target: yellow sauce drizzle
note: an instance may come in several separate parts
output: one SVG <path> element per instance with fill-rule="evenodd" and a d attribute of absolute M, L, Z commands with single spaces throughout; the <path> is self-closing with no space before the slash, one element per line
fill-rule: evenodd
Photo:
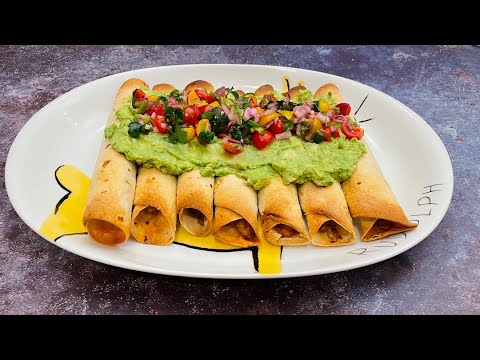
<path fill-rule="evenodd" d="M 57 213 L 55 213 L 55 207 L 40 228 L 40 233 L 52 241 L 62 235 L 87 232 L 82 223 L 82 218 L 86 203 L 90 180 L 82 171 L 70 165 L 64 165 L 56 170 L 56 176 L 59 182 L 67 189 L 71 191 L 68 197 L 59 205 Z"/>
<path fill-rule="evenodd" d="M 181 224 L 179 224 L 176 234 L 175 238 L 175 242 L 200 248 L 207 249 L 225 250 L 238 249 L 237 247 L 218 241 L 211 235 L 204 237 L 197 237 L 187 232 Z"/>
<path fill-rule="evenodd" d="M 288 91 L 289 89 L 294 87 L 288 75 L 283 75 L 282 78 L 282 93 L 284 93 Z M 299 80 L 296 85 L 297 86 L 304 86 L 305 88 L 305 83 L 303 80 Z M 289 86 L 290 84 L 290 88 Z"/>
<path fill-rule="evenodd" d="M 259 268 L 258 270 L 260 274 L 276 274 L 280 273 L 282 269 L 281 256 L 281 247 L 273 245 L 264 239 L 263 234 L 263 228 L 262 223 L 259 219 L 258 223 L 261 243 L 258 247 Z"/>
<path fill-rule="evenodd" d="M 291 78 L 287 75 L 283 75 L 282 78 L 282 93 L 288 92 L 289 88 L 288 84 L 291 84 L 290 79 Z"/>

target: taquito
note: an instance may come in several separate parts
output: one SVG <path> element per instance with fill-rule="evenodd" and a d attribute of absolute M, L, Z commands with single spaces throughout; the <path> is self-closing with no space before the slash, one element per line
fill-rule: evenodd
<path fill-rule="evenodd" d="M 328 83 L 323 85 L 317 89 L 314 95 L 314 99 L 318 99 L 323 96 L 329 93 L 330 92 L 331 93 L 333 98 L 337 100 L 337 103 L 339 103 L 343 100 L 338 88 L 335 84 L 331 83 Z"/>
<path fill-rule="evenodd" d="M 259 190 L 258 197 L 258 205 L 263 223 L 264 236 L 266 240 L 275 245 L 304 245 L 309 243 L 309 238 L 305 228 L 305 224 L 303 219 L 298 197 L 296 184 L 292 184 L 286 185 L 284 184 L 281 177 L 276 177 L 271 180 L 270 184 Z"/>
<path fill-rule="evenodd" d="M 380 168 L 371 151 L 368 148 L 368 152 L 361 157 L 351 177 L 343 182 L 342 187 L 352 218 L 359 218 L 361 231 L 361 240 L 366 241 L 377 240 L 393 234 L 413 229 L 418 225 L 410 222 L 407 217 L 386 180 Z"/>
<path fill-rule="evenodd" d="M 131 233 L 136 240 L 143 243 L 158 245 L 167 245 L 173 242 L 175 237 L 177 215 L 176 210 L 176 196 L 177 180 L 175 176 L 161 173 L 158 169 L 141 167 L 138 171 L 137 183 L 134 200 L 134 207 L 132 216 Z"/>
<path fill-rule="evenodd" d="M 172 175 L 164 174 L 155 168 L 146 168 L 142 166 L 138 171 L 132 218 L 131 231 L 133 237 L 138 241 L 144 243 L 158 245 L 168 245 L 174 241 L 177 221 L 176 206 L 176 193 L 177 181 L 176 177 Z M 168 93 L 175 89 L 172 85 L 164 83 L 153 86 L 153 90 Z"/>
<path fill-rule="evenodd" d="M 83 224 L 92 238 L 101 243 L 113 245 L 126 241 L 130 235 L 131 217 L 136 181 L 136 165 L 126 159 L 124 155 L 116 152 L 105 137 L 102 142 L 90 186 L 83 218 Z M 121 106 L 126 97 L 131 96 L 134 89 L 149 87 L 146 83 L 139 79 L 133 78 L 124 82 L 116 94 L 112 110 L 106 124 L 107 127 L 116 121 L 115 113 Z"/>
<path fill-rule="evenodd" d="M 203 177 L 198 170 L 193 170 L 182 174 L 178 177 L 177 188 L 177 211 L 179 215 L 179 221 L 189 233 L 195 236 L 202 237 L 208 235 L 212 229 L 213 213 L 213 195 L 214 177 Z"/>
<path fill-rule="evenodd" d="M 257 219 L 258 215 L 257 200 L 257 193 L 246 181 L 233 174 L 215 178 L 214 193 L 214 199 L 215 211 L 214 222 L 212 231 L 215 239 L 239 247 L 246 247 L 258 245 L 260 242 L 257 231 Z"/>
<path fill-rule="evenodd" d="M 336 182 L 329 186 L 324 187 L 320 187 L 311 182 L 307 182 L 299 187 L 299 193 L 300 203 L 306 217 L 310 238 L 313 245 L 329 247 L 336 246 L 349 245 L 355 242 L 355 233 L 351 216 L 340 184 Z"/>
<path fill-rule="evenodd" d="M 177 211 L 179 215 L 179 221 L 188 232 L 195 236 L 202 237 L 210 234 L 213 223 L 213 195 L 214 177 L 203 177 L 198 170 L 193 170 L 182 174 L 178 177 L 177 190 Z M 194 93 L 194 90 L 199 88 L 209 93 L 215 91 L 213 85 L 203 80 L 197 80 L 188 84 L 184 90 L 184 94 Z"/>

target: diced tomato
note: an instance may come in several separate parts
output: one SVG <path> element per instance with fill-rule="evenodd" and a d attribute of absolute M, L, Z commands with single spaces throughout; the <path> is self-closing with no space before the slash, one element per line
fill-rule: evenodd
<path fill-rule="evenodd" d="M 169 133 L 167 127 L 168 125 L 165 120 L 163 115 L 157 115 L 154 117 L 152 117 L 152 121 L 153 123 L 160 133 L 164 134 L 168 134 Z"/>
<path fill-rule="evenodd" d="M 198 107 L 198 112 L 200 116 L 203 112 L 212 110 L 213 108 L 209 105 L 206 105 Z"/>
<path fill-rule="evenodd" d="M 351 107 L 350 104 L 346 103 L 341 103 L 336 105 L 336 106 L 340 111 L 340 115 L 345 115 L 343 116 L 349 115 L 351 111 Z"/>
<path fill-rule="evenodd" d="M 212 103 L 214 100 L 215 99 L 206 92 L 200 89 L 196 89 L 195 91 L 198 97 L 203 100 L 207 101 L 207 103 Z"/>
<path fill-rule="evenodd" d="M 359 127 L 352 126 L 349 121 L 345 120 L 342 124 L 342 131 L 345 135 L 347 139 L 351 139 L 355 138 L 360 140 L 364 135 L 364 131 L 363 128 Z"/>
<path fill-rule="evenodd" d="M 283 127 L 285 123 L 282 119 L 279 119 L 273 123 L 269 128 L 269 131 L 276 135 L 284 132 Z"/>
<path fill-rule="evenodd" d="M 163 115 L 164 113 L 164 107 L 161 103 L 155 102 L 151 103 L 150 103 L 146 111 L 146 114 L 151 115 L 155 112 L 158 115 Z"/>
<path fill-rule="evenodd" d="M 189 105 L 184 111 L 184 123 L 187 125 L 196 125 L 196 124 L 200 119 L 200 114 L 197 106 L 193 105 Z"/>
<path fill-rule="evenodd" d="M 252 108 L 257 106 L 258 104 L 255 96 L 250 96 L 248 101 L 250 106 L 251 108 L 252 106 Z"/>
<path fill-rule="evenodd" d="M 146 96 L 145 92 L 144 92 L 140 89 L 136 89 L 133 93 L 134 98 L 138 100 L 141 100 L 142 99 Z"/>
<path fill-rule="evenodd" d="M 252 138 L 253 145 L 258 149 L 262 149 L 272 142 L 274 138 L 274 136 L 269 130 L 265 130 L 264 134 L 260 134 L 259 132 L 255 132 Z"/>
<path fill-rule="evenodd" d="M 227 141 L 223 141 L 223 145 L 225 150 L 228 152 L 232 154 L 236 154 L 240 153 L 243 149 L 243 146 L 240 144 L 234 143 Z"/>
<path fill-rule="evenodd" d="M 331 132 L 330 127 L 325 127 L 323 130 L 322 135 L 325 141 L 330 142 L 331 142 Z"/>
<path fill-rule="evenodd" d="M 340 133 L 338 128 L 337 127 L 332 125 L 332 126 L 329 127 L 330 132 L 333 137 L 338 138 L 340 137 Z"/>

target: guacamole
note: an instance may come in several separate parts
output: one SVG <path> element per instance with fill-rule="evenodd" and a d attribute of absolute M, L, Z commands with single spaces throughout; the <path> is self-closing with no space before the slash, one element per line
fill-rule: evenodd
<path fill-rule="evenodd" d="M 272 142 L 265 149 L 259 150 L 252 145 L 245 145 L 244 152 L 234 155 L 228 153 L 224 150 L 221 139 L 216 138 L 211 144 L 203 145 L 196 140 L 185 144 L 168 142 L 168 135 L 152 132 L 135 138 L 128 135 L 128 124 L 135 118 L 126 101 L 124 106 L 117 111 L 116 115 L 119 120 L 119 124 L 113 124 L 106 128 L 105 134 L 114 148 L 119 152 L 125 154 L 126 158 L 146 167 L 155 167 L 164 173 L 176 175 L 198 168 L 203 176 L 223 176 L 232 173 L 246 179 L 257 190 L 267 185 L 272 177 L 280 175 L 286 185 L 293 182 L 301 184 L 310 181 L 320 186 L 330 185 L 335 181 L 342 181 L 349 177 L 354 170 L 360 156 L 366 152 L 365 145 L 355 139 L 347 140 L 343 137 L 333 138 L 331 142 L 310 143 L 293 136 L 285 140 Z"/>

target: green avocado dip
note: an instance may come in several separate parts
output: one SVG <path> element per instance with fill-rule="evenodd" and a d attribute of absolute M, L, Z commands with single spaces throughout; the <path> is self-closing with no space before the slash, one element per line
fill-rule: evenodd
<path fill-rule="evenodd" d="M 158 132 L 143 132 L 134 137 L 129 134 L 129 125 L 139 117 L 132 106 L 132 97 L 125 99 L 123 106 L 115 113 L 118 121 L 105 129 L 105 135 L 115 150 L 125 155 L 127 159 L 145 167 L 154 167 L 166 174 L 178 175 L 196 169 L 204 176 L 223 176 L 229 174 L 235 174 L 246 179 L 257 190 L 267 185 L 273 177 L 280 175 L 285 184 L 292 183 L 300 184 L 311 181 L 320 186 L 327 186 L 336 181 L 342 181 L 351 176 L 359 159 L 366 151 L 365 145 L 355 138 L 348 140 L 345 136 L 333 137 L 330 142 L 324 141 L 318 143 L 305 141 L 295 135 L 286 139 L 272 142 L 261 150 L 250 144 L 244 144 L 242 152 L 234 155 L 225 151 L 222 140 L 216 137 L 208 144 L 201 144 L 197 138 L 185 143 L 169 141 L 169 136 Z M 311 92 L 303 91 L 298 102 L 311 98 Z M 146 96 L 157 93 L 145 90 Z"/>

